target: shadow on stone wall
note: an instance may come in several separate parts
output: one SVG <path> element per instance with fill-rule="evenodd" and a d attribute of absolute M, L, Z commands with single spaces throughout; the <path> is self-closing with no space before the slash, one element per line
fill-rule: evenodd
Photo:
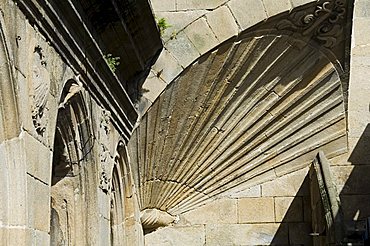
<path fill-rule="evenodd" d="M 311 227 L 311 211 L 310 207 L 309 184 L 309 175 L 307 174 L 303 182 L 296 195 L 293 199 L 284 217 L 281 221 L 279 228 L 272 241 L 270 245 L 312 245 L 312 238 L 308 235 L 312 232 Z M 275 213 L 279 208 L 275 204 Z"/>
<path fill-rule="evenodd" d="M 338 186 L 344 185 L 339 195 L 344 216 L 346 241 L 359 242 L 363 239 L 365 227 L 365 219 L 370 216 L 370 190 L 369 186 L 370 176 L 370 124 L 368 124 L 365 129 L 354 148 L 348 160 L 351 165 L 345 163 L 341 166 L 332 167 L 332 172 L 335 167 L 335 175 L 331 174 L 337 177 Z M 312 238 L 309 233 L 312 233 L 311 220 L 311 216 L 309 186 L 309 175 L 307 174 L 304 181 L 284 217 L 280 226 L 270 245 L 312 245 Z M 297 213 L 303 213 L 303 220 L 298 221 Z M 303 209 L 298 210 L 301 199 L 303 200 Z M 366 241 L 364 245 L 370 245 Z M 341 180 L 345 181 L 341 184 Z"/>
<path fill-rule="evenodd" d="M 340 195 L 341 202 L 344 214 L 344 219 L 348 236 L 354 238 L 361 238 L 364 232 L 365 223 L 365 219 L 370 216 L 370 190 L 369 186 L 370 176 L 370 124 L 368 124 L 362 134 L 354 148 L 348 160 L 353 165 L 351 166 L 345 167 L 353 171 L 348 170 L 349 176 L 344 185 Z"/>

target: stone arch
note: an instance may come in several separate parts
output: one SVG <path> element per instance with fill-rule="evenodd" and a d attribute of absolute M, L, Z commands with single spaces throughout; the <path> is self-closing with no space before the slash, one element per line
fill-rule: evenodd
<path fill-rule="evenodd" d="M 115 158 L 115 163 L 112 170 L 111 189 L 111 210 L 110 214 L 111 230 L 111 245 L 117 245 L 123 244 L 126 245 L 143 245 L 142 229 L 140 220 L 139 207 L 134 184 L 130 165 L 125 144 L 121 140 L 117 147 L 117 154 Z"/>
<path fill-rule="evenodd" d="M 90 213 L 94 211 L 96 191 L 94 187 L 97 183 L 93 154 L 94 139 L 88 115 L 88 111 L 82 93 L 81 88 L 77 81 L 71 79 L 67 81 L 63 89 L 58 112 L 54 144 L 54 151 L 52 168 L 51 191 L 51 228 L 50 232 L 52 244 L 61 245 L 82 245 L 94 243 L 94 237 L 92 233 L 91 225 L 96 224 L 96 218 L 93 218 Z"/>

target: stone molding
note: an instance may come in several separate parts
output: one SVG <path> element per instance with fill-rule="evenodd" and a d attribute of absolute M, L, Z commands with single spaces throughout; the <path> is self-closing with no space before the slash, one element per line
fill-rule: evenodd
<path fill-rule="evenodd" d="M 112 120 L 127 142 L 131 134 L 132 130 L 137 118 L 137 113 L 121 82 L 112 72 L 103 58 L 103 53 L 94 37 L 93 33 L 84 25 L 80 14 L 72 1 L 54 1 L 34 0 L 30 1 L 20 0 L 14 0 L 27 17 L 32 25 L 36 26 L 38 29 L 63 58 L 72 69 L 75 74 L 81 76 L 81 81 L 90 93 L 106 108 L 112 112 Z M 60 13 L 68 13 L 67 17 Z"/>

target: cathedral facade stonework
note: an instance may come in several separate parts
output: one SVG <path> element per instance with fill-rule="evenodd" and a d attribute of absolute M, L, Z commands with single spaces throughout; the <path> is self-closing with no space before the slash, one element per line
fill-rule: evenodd
<path fill-rule="evenodd" d="M 346 245 L 350 243 L 366 243 L 369 235 L 370 197 L 367 186 L 370 169 L 369 143 L 370 103 L 370 31 L 370 5 L 367 0 L 281 0 L 206 0 L 198 1 L 176 0 L 109 0 L 74 1 L 40 0 L 2 0 L 0 4 L 0 174 L 0 245 Z"/>

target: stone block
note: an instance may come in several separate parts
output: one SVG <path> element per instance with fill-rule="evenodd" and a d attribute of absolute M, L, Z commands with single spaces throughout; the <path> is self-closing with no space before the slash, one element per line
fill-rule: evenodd
<path fill-rule="evenodd" d="M 203 225 L 197 225 L 199 226 L 185 227 L 171 227 L 161 228 L 149 234 L 146 234 L 144 240 L 146 246 L 190 246 L 188 245 L 197 246 L 201 246 L 205 245 L 205 230 Z"/>
<path fill-rule="evenodd" d="M 289 245 L 313 245 L 312 242 L 312 237 L 308 234 L 312 233 L 311 223 L 289 223 Z"/>
<path fill-rule="evenodd" d="M 206 239 L 207 245 L 231 246 L 232 245 L 288 245 L 288 228 L 287 224 L 281 224 L 270 223 L 266 224 L 243 224 L 221 225 L 215 225 L 211 224 L 206 226 Z"/>
<path fill-rule="evenodd" d="M 270 17 L 286 11 L 289 11 L 292 7 L 292 6 L 289 0 L 282 0 L 278 1 L 274 0 L 263 0 L 268 16 Z"/>
<path fill-rule="evenodd" d="M 155 73 L 168 84 L 174 80 L 183 70 L 181 66 L 175 58 L 165 49 L 161 52 L 161 53 L 158 59 L 152 68 Z"/>
<path fill-rule="evenodd" d="M 48 184 L 50 184 L 51 174 L 52 156 L 53 154 L 50 149 L 41 143 L 32 136 L 25 132 L 24 131 L 23 137 L 23 141 L 25 153 L 25 157 L 27 161 L 27 172 L 31 175 L 39 179 Z"/>
<path fill-rule="evenodd" d="M 192 210 L 181 215 L 180 216 L 180 222 L 185 221 L 192 225 L 201 224 L 230 224 L 238 222 L 237 213 L 237 199 L 220 199 L 212 202 L 194 210 Z"/>
<path fill-rule="evenodd" d="M 6 241 L 5 242 L 5 243 L 0 245 L 30 245 L 30 242 L 33 242 L 33 238 L 32 231 L 31 229 L 19 227 L 20 228 L 1 228 L 0 230 L 4 230 L 3 235 L 5 234 L 5 238 L 0 238 L 0 242 L 3 243 L 2 240 Z"/>
<path fill-rule="evenodd" d="M 267 15 L 262 2 L 261 0 L 251 0 L 247 1 L 243 0 L 232 0 L 227 3 L 227 4 L 230 8 L 238 23 L 242 30 L 244 30 L 262 21 L 267 18 Z"/>
<path fill-rule="evenodd" d="M 236 191 L 230 192 L 231 193 L 226 193 L 227 195 L 228 196 L 232 198 L 237 198 L 254 197 L 261 197 L 261 186 L 259 185 L 254 186 L 249 188 Z"/>
<path fill-rule="evenodd" d="M 210 10 L 218 7 L 228 1 L 226 0 L 200 0 L 202 1 L 196 0 L 177 0 L 177 9 L 178 11 L 183 10 L 205 9 Z"/>
<path fill-rule="evenodd" d="M 158 12 L 156 16 L 159 19 L 164 17 L 169 26 L 163 33 L 162 35 L 162 39 L 166 42 L 172 39 L 176 39 L 177 35 L 177 33 L 181 32 L 183 29 L 202 16 L 208 11 L 204 10 L 194 10 L 190 11 L 170 12 Z"/>
<path fill-rule="evenodd" d="M 315 2 L 317 1 L 309 0 L 291 0 L 292 7 L 295 8 L 295 7 L 303 5 L 308 3 Z"/>
<path fill-rule="evenodd" d="M 24 157 L 24 146 L 22 146 L 22 140 L 17 138 L 5 142 L 5 155 L 2 160 L 6 159 L 5 163 L 1 163 L 1 165 L 6 165 L 7 173 L 4 174 L 7 175 L 6 179 L 8 191 L 8 196 L 4 198 L 7 199 L 8 217 L 8 225 L 14 225 L 21 226 L 27 224 L 27 212 L 26 187 L 26 166 L 27 162 Z"/>
<path fill-rule="evenodd" d="M 278 178 L 272 181 L 267 182 L 263 184 L 262 185 L 262 196 L 296 196 L 299 190 L 302 196 L 303 195 L 307 195 L 308 193 L 308 187 L 301 187 L 306 176 L 308 172 L 308 168 L 304 168 L 304 169 L 286 175 Z"/>
<path fill-rule="evenodd" d="M 359 165 L 355 166 L 344 166 L 332 167 L 332 171 L 333 177 L 336 182 L 342 189 L 340 192 L 341 195 L 350 195 L 369 194 L 368 179 L 370 172 L 370 165 Z"/>
<path fill-rule="evenodd" d="M 196 59 L 200 56 L 200 54 L 184 32 L 181 32 L 176 35 L 176 39 L 170 40 L 166 45 L 167 50 L 178 60 L 182 67 L 186 68 L 188 66 Z"/>
<path fill-rule="evenodd" d="M 274 204 L 274 197 L 263 197 L 261 198 L 242 198 L 238 200 L 238 211 L 239 223 L 250 223 L 273 222 L 275 221 Z"/>
<path fill-rule="evenodd" d="M 144 83 L 142 87 L 142 95 L 152 102 L 154 102 L 156 99 L 161 93 L 165 88 L 167 85 L 164 81 L 157 77 L 157 74 L 151 72 L 148 77 L 146 81 Z"/>
<path fill-rule="evenodd" d="M 50 234 L 49 236 L 48 232 L 44 232 L 36 230 L 34 231 L 33 232 L 33 241 L 35 246 L 49 246 L 50 244 Z"/>
<path fill-rule="evenodd" d="M 332 158 L 330 159 L 329 159 L 331 166 L 350 165 L 352 164 L 348 162 L 348 153 L 346 153 Z M 350 149 L 350 146 L 349 147 Z"/>
<path fill-rule="evenodd" d="M 27 198 L 28 220 L 28 226 L 37 230 L 45 232 L 49 232 L 50 226 L 50 190 L 49 186 L 30 176 L 27 176 Z"/>
<path fill-rule="evenodd" d="M 223 6 L 211 12 L 209 12 L 206 16 L 209 25 L 215 34 L 220 43 L 238 34 L 238 26 L 230 10 L 227 6 Z"/>
<path fill-rule="evenodd" d="M 275 218 L 276 222 L 302 222 L 304 221 L 303 214 L 304 214 L 303 207 L 303 202 L 302 197 L 296 196 L 298 197 L 276 197 L 275 200 Z"/>
<path fill-rule="evenodd" d="M 208 24 L 205 18 L 200 18 L 194 22 L 184 29 L 184 31 L 196 48 L 200 54 L 203 54 L 207 52 L 219 44 L 219 43 L 214 33 Z"/>
<path fill-rule="evenodd" d="M 370 43 L 370 35 L 368 32 L 364 32 L 362 31 L 367 29 L 370 25 L 370 18 L 355 18 L 353 21 L 353 26 L 354 24 L 353 30 L 353 34 L 351 34 L 355 37 L 352 40 L 354 46 L 369 45 Z"/>
<path fill-rule="evenodd" d="M 353 4 L 355 4 L 355 8 L 354 16 L 357 17 L 370 17 L 370 2 L 367 0 L 358 0 Z"/>
<path fill-rule="evenodd" d="M 152 0 L 150 1 L 154 12 L 165 11 L 175 11 L 176 9 L 176 1 L 170 0 Z"/>

